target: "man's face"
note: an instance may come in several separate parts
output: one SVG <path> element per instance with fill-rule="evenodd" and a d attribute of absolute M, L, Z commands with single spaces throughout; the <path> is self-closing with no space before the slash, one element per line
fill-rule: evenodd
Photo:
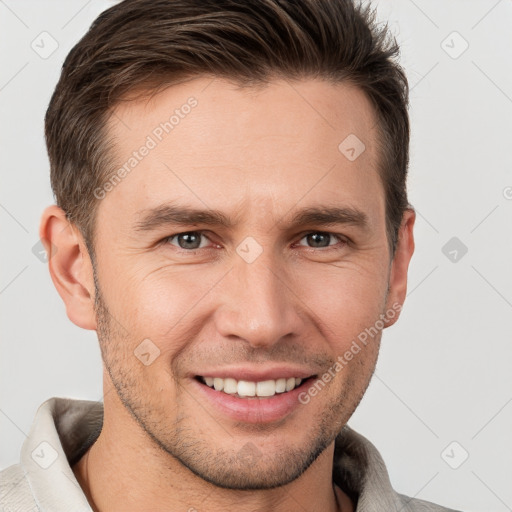
<path fill-rule="evenodd" d="M 344 355 L 361 332 L 375 325 L 390 306 L 387 300 L 390 258 L 386 236 L 384 191 L 377 172 L 376 120 L 368 99 L 357 89 L 344 85 L 334 86 L 321 81 L 273 82 L 268 88 L 239 90 L 225 80 L 200 78 L 170 88 L 151 99 L 122 103 L 117 107 L 109 128 L 116 141 L 114 154 L 120 168 L 138 151 L 123 178 L 100 201 L 97 218 L 96 259 L 99 290 L 98 331 L 105 367 L 122 402 L 152 439 L 196 474 L 218 486 L 234 488 L 267 488 L 286 483 L 298 477 L 331 442 L 353 413 L 367 387 L 376 362 L 381 332 L 357 353 L 306 404 L 298 400 L 299 393 L 306 391 Z M 294 390 L 265 398 L 240 397 L 232 392 L 237 380 L 253 382 L 275 380 L 292 377 L 311 378 Z M 318 216 L 295 223 L 294 218 L 307 209 L 327 210 L 336 208 L 362 212 L 367 222 L 324 223 Z M 210 222 L 203 214 L 192 221 L 163 208 L 169 207 L 221 212 L 229 224 Z M 229 393 L 209 388 L 200 377 L 235 378 L 227 383 Z M 234 389 L 251 394 L 255 386 L 243 383 Z M 269 382 L 257 386 L 261 393 L 276 391 Z M 171 128 L 161 128 L 178 109 Z M 363 152 L 354 142 L 353 134 L 366 145 Z"/>

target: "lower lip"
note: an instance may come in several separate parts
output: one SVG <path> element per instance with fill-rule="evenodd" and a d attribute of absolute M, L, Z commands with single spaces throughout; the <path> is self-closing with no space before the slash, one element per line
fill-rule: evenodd
<path fill-rule="evenodd" d="M 241 398 L 218 391 L 202 383 L 195 379 L 192 379 L 193 383 L 201 394 L 219 411 L 224 415 L 236 421 L 257 424 L 274 422 L 281 420 L 291 413 L 298 407 L 304 405 L 299 402 L 298 397 L 309 385 L 310 377 L 301 383 L 301 385 L 288 392 L 276 394 L 270 397 L 259 397 Z"/>

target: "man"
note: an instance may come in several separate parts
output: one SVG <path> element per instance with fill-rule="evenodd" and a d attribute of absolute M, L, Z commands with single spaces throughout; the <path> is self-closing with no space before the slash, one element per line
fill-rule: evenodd
<path fill-rule="evenodd" d="M 2 504 L 5 510 L 188 511 L 440 511 L 449 509 L 395 493 L 377 448 L 346 425 L 369 385 L 377 360 L 382 330 L 397 321 L 406 295 L 408 266 L 414 250 L 413 230 L 415 215 L 406 195 L 409 135 L 407 79 L 393 59 L 399 48 L 374 24 L 372 12 L 345 0 L 259 1 L 127 0 L 104 12 L 68 55 L 46 116 L 46 136 L 56 203 L 44 210 L 39 233 L 47 248 L 50 273 L 72 323 L 97 332 L 104 364 L 104 404 L 54 397 L 41 405 L 22 451 L 21 463 L 2 471 Z"/>

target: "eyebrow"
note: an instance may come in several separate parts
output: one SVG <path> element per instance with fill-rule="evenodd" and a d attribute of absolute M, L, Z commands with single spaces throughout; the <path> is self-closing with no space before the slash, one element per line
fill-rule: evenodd
<path fill-rule="evenodd" d="M 237 223 L 219 210 L 207 209 L 199 209 L 187 206 L 179 206 L 172 204 L 163 204 L 151 209 L 140 210 L 137 214 L 141 217 L 134 225 L 135 230 L 141 232 L 153 231 L 166 226 L 185 226 L 198 225 L 219 226 L 232 229 Z M 368 215 L 359 209 L 349 206 L 343 207 L 307 207 L 295 212 L 288 226 L 291 229 L 310 224 L 327 226 L 332 225 L 352 225 L 364 230 L 369 230 L 370 224 Z"/>

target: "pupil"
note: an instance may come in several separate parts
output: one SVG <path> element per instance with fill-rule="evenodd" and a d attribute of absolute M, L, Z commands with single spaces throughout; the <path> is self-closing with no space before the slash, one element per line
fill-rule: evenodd
<path fill-rule="evenodd" d="M 196 243 L 199 239 L 199 237 L 195 234 L 191 233 L 187 233 L 187 234 L 180 235 L 180 245 L 183 248 L 190 249 L 194 249 L 199 247 L 200 246 Z M 184 239 L 184 243 L 181 243 Z"/>
<path fill-rule="evenodd" d="M 328 246 L 329 238 L 330 235 L 321 233 L 316 233 L 308 235 L 313 242 L 313 245 L 317 247 L 321 246 L 322 247 Z M 324 242 L 328 242 L 326 244 L 322 244 L 322 238 Z M 317 245 L 319 241 L 320 245 Z"/>

